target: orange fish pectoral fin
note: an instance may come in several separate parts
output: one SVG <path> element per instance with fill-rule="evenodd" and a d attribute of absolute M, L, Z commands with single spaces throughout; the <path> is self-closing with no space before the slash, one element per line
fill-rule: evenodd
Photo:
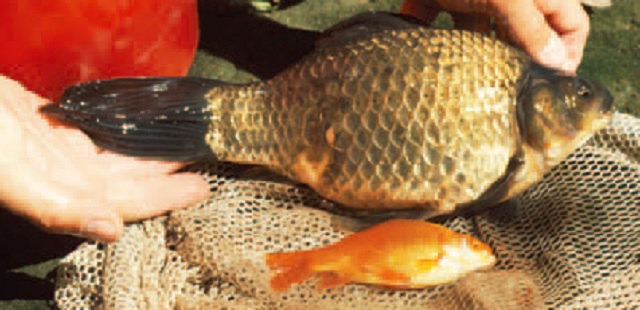
<path fill-rule="evenodd" d="M 351 282 L 349 276 L 341 274 L 334 271 L 327 271 L 319 274 L 319 281 L 316 287 L 316 291 L 333 288 L 341 286 Z"/>
<path fill-rule="evenodd" d="M 439 259 L 419 259 L 417 263 L 417 267 L 421 272 L 429 271 L 439 266 Z"/>
<path fill-rule="evenodd" d="M 307 260 L 306 252 L 301 252 L 280 253 L 266 253 L 265 258 L 266 264 L 272 272 L 270 283 L 271 288 L 275 291 L 280 291 L 288 289 L 291 285 L 303 282 L 311 276 L 313 272 L 312 271 Z"/>
<path fill-rule="evenodd" d="M 378 277 L 384 282 L 380 284 L 400 285 L 404 285 L 409 284 L 410 280 L 411 280 L 410 276 L 404 273 L 394 270 L 388 269 L 384 269 L 379 272 Z"/>

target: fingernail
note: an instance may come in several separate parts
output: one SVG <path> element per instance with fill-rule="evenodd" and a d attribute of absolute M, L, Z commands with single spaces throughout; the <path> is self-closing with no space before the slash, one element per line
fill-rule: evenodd
<path fill-rule="evenodd" d="M 88 223 L 86 227 L 85 233 L 85 237 L 90 238 L 95 240 L 111 242 L 117 240 L 118 230 L 116 226 L 112 221 L 101 219 L 97 220 L 93 220 Z"/>
<path fill-rule="evenodd" d="M 551 32 L 551 34 L 545 46 L 537 55 L 537 57 L 541 64 L 564 71 L 569 71 L 574 70 L 575 64 L 569 60 L 568 51 L 564 43 L 560 38 L 555 32 Z"/>
<path fill-rule="evenodd" d="M 561 66 L 560 70 L 566 73 L 573 75 L 577 72 L 576 71 L 578 64 L 572 61 L 567 61 Z"/>

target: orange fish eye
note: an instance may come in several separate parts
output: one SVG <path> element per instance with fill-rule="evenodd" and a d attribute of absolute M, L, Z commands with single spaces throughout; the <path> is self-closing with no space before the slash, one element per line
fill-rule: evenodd
<path fill-rule="evenodd" d="M 491 250 L 488 245 L 487 245 L 480 241 L 476 239 L 471 239 L 469 243 L 470 243 L 470 247 L 473 251 L 486 253 L 486 255 L 490 255 L 492 251 Z"/>

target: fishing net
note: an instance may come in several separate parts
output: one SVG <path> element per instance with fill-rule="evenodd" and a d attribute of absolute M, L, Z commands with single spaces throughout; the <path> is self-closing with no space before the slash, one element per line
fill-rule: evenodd
<path fill-rule="evenodd" d="M 372 286 L 353 284 L 325 291 L 315 291 L 313 278 L 284 292 L 274 293 L 269 286 L 270 273 L 264 262 L 264 253 L 316 248 L 338 241 L 347 233 L 337 228 L 331 210 L 335 206 L 306 188 L 289 184 L 285 181 L 246 173 L 246 167 L 228 164 L 201 164 L 192 168 L 202 173 L 211 186 L 211 198 L 190 208 L 128 226 L 118 242 L 110 245 L 86 242 L 59 263 L 55 297 L 59 308 L 126 309 L 463 309 L 560 309 L 581 308 L 596 309 L 631 308 L 640 305 L 640 120 L 629 115 L 617 113 L 610 126 L 600 132 L 516 200 L 471 217 L 448 219 L 443 223 L 455 231 L 471 234 L 490 244 L 499 261 L 491 271 L 473 273 L 452 284 L 425 289 L 392 291 Z"/>

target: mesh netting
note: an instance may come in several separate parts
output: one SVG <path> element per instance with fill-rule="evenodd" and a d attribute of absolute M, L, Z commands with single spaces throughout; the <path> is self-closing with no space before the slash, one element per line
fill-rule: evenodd
<path fill-rule="evenodd" d="M 495 309 L 581 308 L 596 309 L 629 308 L 640 304 L 640 120 L 625 114 L 616 114 L 611 125 L 600 132 L 517 200 L 470 218 L 457 218 L 443 223 L 454 230 L 475 235 L 493 248 L 499 261 L 491 271 L 472 273 L 454 284 L 419 290 L 393 291 L 370 286 L 353 284 L 321 292 L 315 292 L 313 279 L 278 294 L 269 289 L 270 274 L 264 263 L 264 253 L 315 248 L 340 240 L 345 233 L 336 229 L 330 213 L 321 209 L 331 208 L 332 204 L 307 189 L 282 182 L 248 178 L 242 166 L 226 164 L 212 164 L 195 167 L 210 181 L 211 199 L 187 209 L 129 226 L 117 243 L 108 246 L 94 243 L 85 243 L 59 263 L 55 300 L 60 308 L 153 309 L 200 309 L 205 308 L 258 309 Z"/>

